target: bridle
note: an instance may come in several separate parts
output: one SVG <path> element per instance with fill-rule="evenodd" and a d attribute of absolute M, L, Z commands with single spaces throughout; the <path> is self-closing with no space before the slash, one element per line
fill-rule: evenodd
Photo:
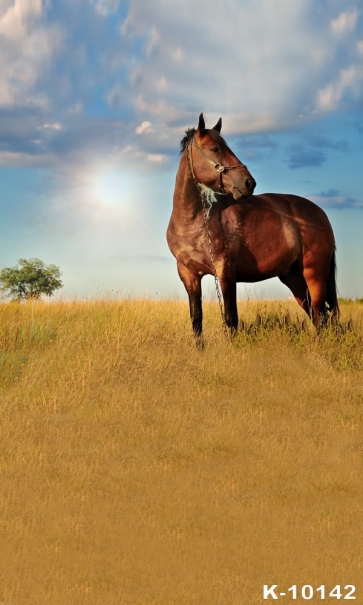
<path fill-rule="evenodd" d="M 197 143 L 194 136 L 193 137 L 187 147 L 187 154 L 189 167 L 193 178 L 196 183 L 199 182 L 196 177 L 194 172 L 191 153 L 191 146 L 194 144 L 197 150 L 206 160 L 210 164 L 214 167 L 217 172 L 219 176 L 219 188 L 217 192 L 220 195 L 228 195 L 224 188 L 222 180 L 222 174 L 228 171 L 233 169 L 243 167 L 247 167 L 242 163 L 232 166 L 225 166 L 217 162 L 214 162 L 209 156 L 204 153 Z"/>

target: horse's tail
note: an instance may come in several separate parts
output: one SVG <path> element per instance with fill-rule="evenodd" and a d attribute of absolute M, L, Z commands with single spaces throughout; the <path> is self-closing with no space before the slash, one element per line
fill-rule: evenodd
<path fill-rule="evenodd" d="M 331 260 L 330 265 L 329 272 L 326 284 L 326 302 L 328 306 L 328 310 L 331 314 L 332 319 L 337 320 L 339 319 L 340 313 L 337 296 L 336 277 L 337 268 L 336 263 L 336 247 L 334 246 L 333 254 Z"/>

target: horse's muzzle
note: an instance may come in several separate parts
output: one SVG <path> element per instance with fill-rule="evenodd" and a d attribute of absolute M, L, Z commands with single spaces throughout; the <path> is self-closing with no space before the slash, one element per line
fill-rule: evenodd
<path fill-rule="evenodd" d="M 232 193 L 234 200 L 238 200 L 243 197 L 246 197 L 253 194 L 254 190 L 256 186 L 256 181 L 252 178 L 254 177 L 248 177 L 244 183 L 244 187 L 240 189 L 239 187 L 234 186 L 232 189 Z"/>

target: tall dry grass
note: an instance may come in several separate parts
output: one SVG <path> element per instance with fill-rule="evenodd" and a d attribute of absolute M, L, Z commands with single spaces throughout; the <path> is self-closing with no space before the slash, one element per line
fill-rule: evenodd
<path fill-rule="evenodd" d="M 342 304 L 343 324 L 352 317 L 354 330 L 326 331 L 318 336 L 311 327 L 303 329 L 296 305 L 290 307 L 292 322 L 286 321 L 286 305 L 248 302 L 239 305 L 246 327 L 232 345 L 224 338 L 216 303 L 205 304 L 205 351 L 194 349 L 186 303 L 125 300 L 0 306 L 0 434 L 1 444 L 0 547 L 0 603 L 15 605 L 69 604 L 196 605 L 256 605 L 262 603 L 262 584 L 278 584 L 281 591 L 294 584 L 320 586 L 356 584 L 357 603 L 363 603 L 362 518 L 363 304 Z M 286 595 L 281 602 L 294 602 Z M 258 310 L 262 320 L 254 322 Z"/>

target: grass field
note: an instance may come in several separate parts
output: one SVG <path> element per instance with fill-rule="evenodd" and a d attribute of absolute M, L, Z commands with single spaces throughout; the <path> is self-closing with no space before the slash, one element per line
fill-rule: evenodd
<path fill-rule="evenodd" d="M 343 325 L 351 318 L 354 328 L 316 334 L 311 326 L 304 327 L 296 303 L 241 302 L 238 307 L 246 328 L 232 344 L 224 338 L 217 304 L 204 303 L 206 349 L 202 353 L 194 348 L 186 302 L 110 301 L 9 304 L 0 305 L 0 441 L 0 545 L 0 604 L 5 605 L 110 605 L 256 605 L 267 602 L 262 597 L 262 586 L 276 584 L 286 593 L 279 603 L 304 603 L 304 599 L 291 600 L 290 585 L 326 586 L 327 593 L 336 585 L 356 585 L 356 604 L 363 603 L 363 449 L 362 426 L 363 404 L 363 304 L 346 301 L 341 304 Z M 324 602 L 316 592 L 312 602 Z"/>

